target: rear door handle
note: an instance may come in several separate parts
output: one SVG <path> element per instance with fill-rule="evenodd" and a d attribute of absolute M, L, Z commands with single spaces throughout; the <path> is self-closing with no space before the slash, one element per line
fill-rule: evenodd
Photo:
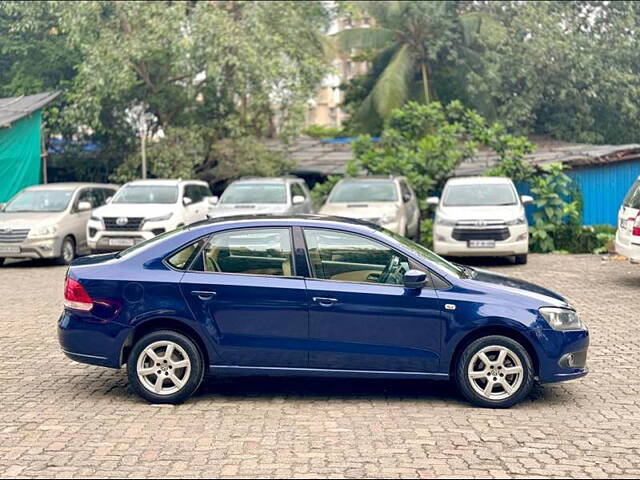
<path fill-rule="evenodd" d="M 312 300 L 316 303 L 324 307 L 329 307 L 334 305 L 338 300 L 334 298 L 324 297 L 313 297 Z"/>
<path fill-rule="evenodd" d="M 192 295 L 197 296 L 200 300 L 204 301 L 209 300 L 215 297 L 218 294 L 214 291 L 205 291 L 195 290 L 191 292 Z"/>

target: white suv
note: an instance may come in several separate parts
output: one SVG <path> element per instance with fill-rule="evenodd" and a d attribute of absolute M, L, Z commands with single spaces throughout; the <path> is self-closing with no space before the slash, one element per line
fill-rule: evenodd
<path fill-rule="evenodd" d="M 624 198 L 623 203 L 619 210 L 618 217 L 618 228 L 616 233 L 615 246 L 616 252 L 621 255 L 628 257 L 632 263 L 640 263 L 640 177 L 638 177 Z"/>
<path fill-rule="evenodd" d="M 433 244 L 435 252 L 442 255 L 459 256 L 515 256 L 516 263 L 523 264 L 527 262 L 529 236 L 527 220 L 525 214 L 524 205 L 534 200 L 529 196 L 519 197 L 512 180 L 502 177 L 461 177 L 448 180 L 443 190 L 442 199 L 433 196 L 427 200 L 428 204 L 437 205 L 433 231 Z"/>
<path fill-rule="evenodd" d="M 93 251 L 109 251 L 120 250 L 181 226 L 206 219 L 211 199 L 211 190 L 206 182 L 194 180 L 154 180 L 132 181 L 122 186 L 109 201 L 107 205 L 94 210 L 87 224 L 87 238 L 89 248 Z"/>

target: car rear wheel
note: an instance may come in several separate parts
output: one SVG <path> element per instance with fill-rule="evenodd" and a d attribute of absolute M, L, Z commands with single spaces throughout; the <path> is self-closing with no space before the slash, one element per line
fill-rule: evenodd
<path fill-rule="evenodd" d="M 5 258 L 1 257 L 0 258 L 0 267 L 4 265 L 5 261 Z"/>
<path fill-rule="evenodd" d="M 528 258 L 527 254 L 523 254 L 519 255 L 515 255 L 515 264 L 520 265 L 526 264 L 528 259 Z"/>
<path fill-rule="evenodd" d="M 72 237 L 68 236 L 62 241 L 60 256 L 54 262 L 59 265 L 68 265 L 72 262 L 76 255 L 76 246 L 74 241 Z"/>
<path fill-rule="evenodd" d="M 466 347 L 458 359 L 456 371 L 456 382 L 461 393 L 472 403 L 478 406 L 496 408 L 507 408 L 523 400 L 529 393 L 533 385 L 534 375 L 532 360 L 526 349 L 518 342 L 510 338 L 498 335 L 483 337 L 476 340 Z"/>
<path fill-rule="evenodd" d="M 127 365 L 128 377 L 131 385 L 136 392 L 146 400 L 152 403 L 166 403 L 175 404 L 183 402 L 193 394 L 201 384 L 204 373 L 204 367 L 201 352 L 195 343 L 187 337 L 177 332 L 169 330 L 159 330 L 146 335 L 136 342 L 129 355 Z"/>

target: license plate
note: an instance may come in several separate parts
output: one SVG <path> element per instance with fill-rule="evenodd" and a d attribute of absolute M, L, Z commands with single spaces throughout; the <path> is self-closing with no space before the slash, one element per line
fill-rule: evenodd
<path fill-rule="evenodd" d="M 468 243 L 468 247 L 471 248 L 494 248 L 495 246 L 495 241 L 493 240 L 469 240 Z"/>
<path fill-rule="evenodd" d="M 133 246 L 134 244 L 134 240 L 129 238 L 111 238 L 113 239 L 109 239 L 109 245 L 112 246 Z"/>
<path fill-rule="evenodd" d="M 19 246 L 10 246 L 2 245 L 4 246 L 0 246 L 0 253 L 20 253 L 21 250 Z"/>

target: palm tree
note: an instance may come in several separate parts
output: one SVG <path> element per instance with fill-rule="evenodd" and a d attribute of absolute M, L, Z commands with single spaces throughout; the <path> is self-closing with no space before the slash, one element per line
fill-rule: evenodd
<path fill-rule="evenodd" d="M 472 50 L 481 31 L 489 27 L 495 29 L 501 26 L 490 17 L 477 11 L 463 11 L 458 1 L 434 2 L 370 1 L 361 5 L 376 23 L 370 28 L 354 28 L 341 31 L 335 36 L 339 47 L 344 53 L 369 52 L 374 54 L 373 62 L 383 63 L 370 91 L 355 113 L 355 117 L 365 124 L 370 124 L 372 115 L 386 120 L 392 110 L 401 106 L 409 99 L 427 103 L 434 100 L 433 67 L 453 56 L 462 57 L 464 61 L 450 62 L 457 69 L 468 69 L 478 62 L 478 54 Z"/>

